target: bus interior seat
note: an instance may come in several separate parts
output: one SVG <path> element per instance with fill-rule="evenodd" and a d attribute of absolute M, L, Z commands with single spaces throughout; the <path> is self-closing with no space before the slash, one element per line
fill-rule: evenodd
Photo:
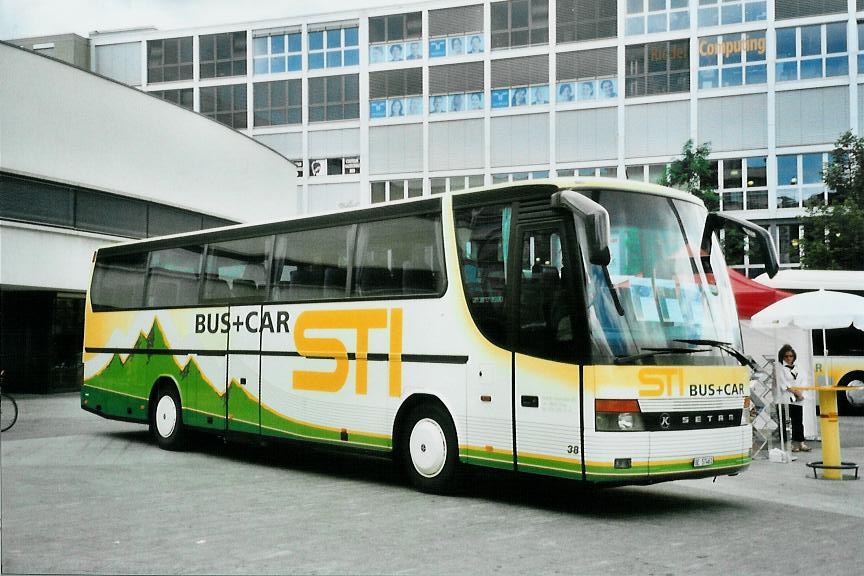
<path fill-rule="evenodd" d="M 298 268 L 291 273 L 291 281 L 286 295 L 288 299 L 297 300 L 315 300 L 321 298 L 324 281 L 324 267 L 316 264 L 298 264 Z"/>
<path fill-rule="evenodd" d="M 361 296 L 372 296 L 385 294 L 390 292 L 393 283 L 393 279 L 388 269 L 372 265 L 361 269 L 358 277 L 357 286 L 357 293 Z"/>
<path fill-rule="evenodd" d="M 256 281 L 249 279 L 238 279 L 233 279 L 231 293 L 232 297 L 237 298 L 257 298 L 259 295 L 259 291 Z"/>
<path fill-rule="evenodd" d="M 231 288 L 227 281 L 222 279 L 207 278 L 205 286 L 205 299 L 220 300 L 229 299 L 231 296 Z"/>
<path fill-rule="evenodd" d="M 437 292 L 436 277 L 433 271 L 428 269 L 414 268 L 412 262 L 407 262 L 403 265 L 402 274 L 402 293 L 407 295 L 410 294 L 428 294 Z"/>
<path fill-rule="evenodd" d="M 147 306 L 166 306 L 183 305 L 197 302 L 198 296 L 198 278 L 196 274 L 152 268 L 149 273 L 149 285 L 147 297 Z"/>
<path fill-rule="evenodd" d="M 324 271 L 323 294 L 323 298 L 333 298 L 344 297 L 345 293 L 347 278 L 347 271 L 345 268 L 333 267 L 329 267 Z"/>

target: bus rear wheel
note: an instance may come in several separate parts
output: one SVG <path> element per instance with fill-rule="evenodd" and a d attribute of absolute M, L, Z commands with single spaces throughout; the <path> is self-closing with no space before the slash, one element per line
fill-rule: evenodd
<path fill-rule="evenodd" d="M 178 450 L 183 447 L 185 439 L 185 432 L 183 424 L 180 400 L 175 388 L 164 384 L 160 386 L 151 403 L 150 418 L 150 429 L 160 447 L 167 450 Z"/>
<path fill-rule="evenodd" d="M 451 492 L 455 487 L 459 463 L 457 438 L 452 420 L 448 412 L 441 406 L 434 404 L 426 404 L 416 407 L 408 416 L 401 434 L 400 459 L 407 475 L 415 487 L 423 492 L 443 494 Z"/>

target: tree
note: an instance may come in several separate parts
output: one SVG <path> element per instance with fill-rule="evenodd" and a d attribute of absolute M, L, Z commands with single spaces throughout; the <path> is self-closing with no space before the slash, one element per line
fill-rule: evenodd
<path fill-rule="evenodd" d="M 848 131 L 838 138 L 823 173 L 823 179 L 829 191 L 829 204 L 809 208 L 803 221 L 804 235 L 801 241 L 802 254 L 801 259 L 802 268 L 819 269 L 864 270 L 864 137 L 857 137 Z"/>
<path fill-rule="evenodd" d="M 717 176 L 708 157 L 711 152 L 710 144 L 706 142 L 695 147 L 692 139 L 686 142 L 682 149 L 682 157 L 672 162 L 665 170 L 658 184 L 676 187 L 691 193 L 701 199 L 710 211 L 719 210 L 719 196 L 716 191 Z"/>

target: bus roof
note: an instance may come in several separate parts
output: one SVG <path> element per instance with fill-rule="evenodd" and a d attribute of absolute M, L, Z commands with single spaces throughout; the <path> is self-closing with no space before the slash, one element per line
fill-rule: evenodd
<path fill-rule="evenodd" d="M 764 273 L 755 278 L 755 281 L 770 287 L 799 292 L 822 289 L 838 291 L 857 292 L 864 292 L 864 271 L 820 270 L 805 270 L 796 269 L 792 270 L 781 270 L 774 278 L 770 278 Z"/>
<path fill-rule="evenodd" d="M 704 206 L 703 201 L 694 195 L 677 189 L 650 183 L 604 177 L 571 177 L 569 178 L 539 179 L 500 184 L 469 189 L 451 193 L 457 195 L 476 193 L 480 191 L 506 189 L 535 185 L 551 185 L 560 189 L 589 190 L 601 189 L 640 193 L 674 198 L 695 203 Z"/>
<path fill-rule="evenodd" d="M 252 223 L 244 223 L 202 230 L 198 230 L 163 236 L 129 241 L 113 245 L 106 248 L 122 247 L 159 241 L 160 242 L 187 237 L 198 237 L 224 231 L 240 230 L 248 228 L 264 228 L 270 226 L 309 219 L 336 216 L 344 218 L 346 214 L 379 210 L 399 212 L 399 206 L 410 212 L 413 205 L 444 197 L 449 195 L 460 196 L 492 191 L 544 186 L 552 188 L 580 190 L 594 190 L 598 189 L 640 193 L 674 198 L 704 206 L 703 202 L 694 195 L 675 189 L 654 184 L 602 177 L 575 177 L 571 178 L 541 179 L 500 184 L 475 188 L 427 197 L 413 198 L 393 204 L 366 206 L 295 216 L 291 218 Z"/>

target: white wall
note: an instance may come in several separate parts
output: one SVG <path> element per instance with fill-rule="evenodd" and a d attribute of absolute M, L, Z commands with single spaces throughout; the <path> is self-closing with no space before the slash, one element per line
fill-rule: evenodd
<path fill-rule="evenodd" d="M 85 291 L 89 284 L 92 255 L 96 249 L 118 242 L 120 238 L 63 229 L 6 222 L 0 224 L 0 285 L 7 286 L 76 291 Z"/>
<path fill-rule="evenodd" d="M 28 51 L 0 43 L 0 169 L 7 171 L 154 201 L 233 220 L 250 221 L 287 217 L 296 213 L 296 167 L 276 152 L 237 132 L 201 116 L 131 88 Z"/>
<path fill-rule="evenodd" d="M 844 86 L 777 92 L 776 99 L 775 121 L 777 128 L 777 146 L 786 146 L 833 143 L 841 133 L 851 128 L 849 124 L 849 88 Z"/>
<path fill-rule="evenodd" d="M 710 142 L 712 150 L 716 152 L 727 151 L 767 148 L 768 142 L 767 111 L 767 94 L 751 94 L 710 98 L 700 98 L 698 106 L 698 142 Z"/>
<path fill-rule="evenodd" d="M 690 130 L 689 101 L 676 101 L 646 104 L 631 105 L 625 106 L 625 149 L 627 157 L 641 157 L 680 153 L 682 145 L 690 138 Z"/>
<path fill-rule="evenodd" d="M 560 112 L 556 114 L 557 127 L 556 132 L 556 157 L 559 162 L 594 160 L 617 160 L 617 152 L 618 144 L 617 109 L 612 107 Z"/>
<path fill-rule="evenodd" d="M 540 164 L 547 164 L 549 160 L 549 113 L 493 117 L 491 121 L 490 131 L 491 167 L 497 167 Z"/>

